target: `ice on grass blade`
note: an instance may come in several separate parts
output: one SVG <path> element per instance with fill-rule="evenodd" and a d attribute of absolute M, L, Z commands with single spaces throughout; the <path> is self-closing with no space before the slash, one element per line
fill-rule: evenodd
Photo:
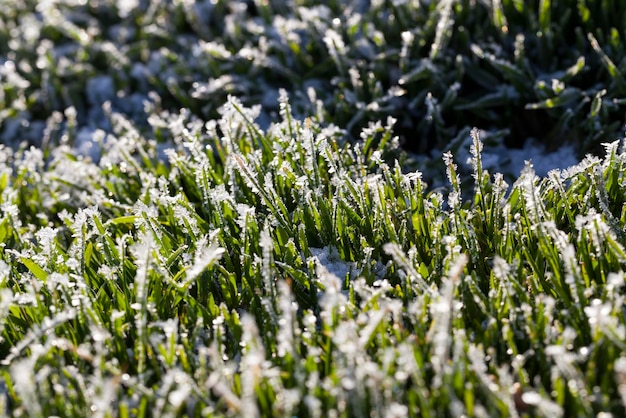
<path fill-rule="evenodd" d="M 493 188 L 493 192 L 494 196 L 498 198 L 498 203 L 499 201 L 500 206 L 504 206 L 506 204 L 505 195 L 508 190 L 509 184 L 505 181 L 502 173 L 495 173 L 494 176 Z"/>
<path fill-rule="evenodd" d="M 172 208 L 174 214 L 174 218 L 180 226 L 182 231 L 187 235 L 195 237 L 201 234 L 201 231 L 194 213 L 190 209 L 184 202 L 184 197 L 180 195 L 174 197 L 164 196 L 159 202 L 162 206 Z"/>
<path fill-rule="evenodd" d="M 30 357 L 17 361 L 10 366 L 10 372 L 13 379 L 13 384 L 17 393 L 21 399 L 23 405 L 29 416 L 44 416 L 38 397 L 38 392 L 35 372 L 36 368 L 37 356 L 33 354 Z"/>
<path fill-rule="evenodd" d="M 4 343 L 5 339 L 2 335 L 6 322 L 12 308 L 14 300 L 14 296 L 13 291 L 7 288 L 2 288 L 0 291 L 0 343 Z M 3 280 L 0 280 L 0 286 L 4 286 Z"/>
<path fill-rule="evenodd" d="M 195 166 L 197 172 L 205 164 L 209 163 L 206 153 L 206 146 L 201 139 L 200 134 L 192 135 L 184 125 L 179 128 L 182 131 L 180 136 L 183 140 L 182 145 L 191 155 L 191 161 L 187 160 L 186 163 Z M 172 129 L 171 124 L 169 129 Z"/>
<path fill-rule="evenodd" d="M 17 190 L 7 188 L 4 192 L 2 198 L 2 203 L 0 206 L 0 211 L 3 215 L 2 219 L 8 218 L 14 227 L 14 228 L 19 229 L 22 227 L 22 222 L 19 215 L 20 214 L 20 210 L 17 204 L 13 203 L 17 198 Z"/>
<path fill-rule="evenodd" d="M 245 139 L 249 142 L 253 139 L 248 136 L 250 127 L 258 134 L 260 131 L 259 127 L 253 123 L 259 116 L 261 112 L 261 105 L 256 105 L 250 108 L 244 106 L 240 100 L 236 96 L 229 95 L 226 103 L 218 111 L 221 115 L 218 125 L 221 131 L 225 136 L 223 139 L 233 145 L 240 139 Z M 233 151 L 228 148 L 227 151 Z"/>
<path fill-rule="evenodd" d="M 321 400 L 317 397 L 313 395 L 312 389 L 319 386 L 317 379 L 311 378 L 317 375 L 316 373 L 312 373 L 309 375 L 310 379 L 307 382 L 307 387 L 311 388 L 309 394 L 304 396 L 303 402 L 307 409 L 311 417 L 316 418 L 322 418 L 322 410 L 323 404 Z"/>
<path fill-rule="evenodd" d="M 323 138 L 319 141 L 318 146 L 320 153 L 326 161 L 328 173 L 332 174 L 331 179 L 332 184 L 338 188 L 342 186 L 343 180 L 346 176 L 345 168 L 340 156 L 335 151 L 329 142 L 326 138 Z"/>
<path fill-rule="evenodd" d="M 156 245 L 153 235 L 147 232 L 142 227 L 136 241 L 130 246 L 130 251 L 134 258 L 136 266 L 136 274 L 134 284 L 135 301 L 130 307 L 136 310 L 135 321 L 138 336 L 137 340 L 136 351 L 138 366 L 137 366 L 139 374 L 143 374 L 146 370 L 145 355 L 146 346 L 148 341 L 148 297 L 149 275 L 153 262 L 153 251 L 155 251 Z"/>
<path fill-rule="evenodd" d="M 470 363 L 469 365 L 471 370 L 475 373 L 479 380 L 489 391 L 494 392 L 498 390 L 497 384 L 490 378 L 488 365 L 485 362 L 486 355 L 482 347 L 476 345 L 470 342 L 468 349 L 467 356 Z"/>
<path fill-rule="evenodd" d="M 304 179 L 309 178 L 306 176 L 317 175 L 317 158 L 318 152 L 317 143 L 312 126 L 311 125 L 310 119 L 307 119 L 308 122 L 304 124 L 301 134 L 302 139 L 300 145 L 304 151 L 305 157 L 304 166 L 298 172 L 303 174 Z"/>
<path fill-rule="evenodd" d="M 327 325 L 331 327 L 335 325 L 334 320 L 334 312 L 337 310 L 341 312 L 345 312 L 345 307 L 348 303 L 348 298 L 342 291 L 342 280 L 324 266 L 324 265 L 317 263 L 315 269 L 318 282 L 323 291 L 319 304 L 322 309 L 321 317 L 323 322 Z"/>
<path fill-rule="evenodd" d="M 577 393 L 586 392 L 584 376 L 578 370 L 576 366 L 576 355 L 567 350 L 566 346 L 562 344 L 546 346 L 545 353 L 555 363 L 551 371 L 552 387 L 563 387 L 566 383 L 568 390 L 572 393 Z M 587 403 L 579 402 L 578 404 L 583 406 L 581 413 L 585 416 L 593 416 L 591 408 Z M 576 332 L 570 329 L 573 335 Z M 557 407 L 552 409 L 558 411 Z M 563 416 L 562 413 L 556 416 Z"/>
<path fill-rule="evenodd" d="M 298 304 L 294 299 L 289 286 L 284 280 L 277 283 L 278 291 L 278 310 L 280 314 L 278 325 L 278 330 L 276 335 L 277 347 L 277 356 L 283 358 L 288 354 L 292 357 L 295 357 L 296 341 L 295 337 L 299 330 L 296 318 L 296 314 L 298 310 Z"/>
<path fill-rule="evenodd" d="M 256 223 L 256 207 L 248 205 L 244 203 L 237 203 L 235 207 L 238 216 L 235 221 L 240 228 L 242 237 L 244 237 L 248 230 L 248 222 Z"/>
<path fill-rule="evenodd" d="M 599 332 L 603 332 L 609 328 L 614 328 L 617 324 L 617 318 L 611 315 L 612 313 L 612 306 L 608 303 L 604 303 L 599 299 L 595 299 L 591 301 L 590 305 L 584 308 L 584 311 L 588 319 L 593 334 L 597 336 Z"/>
<path fill-rule="evenodd" d="M 404 72 L 408 71 L 408 66 L 410 58 L 410 51 L 413 45 L 415 39 L 415 35 L 410 31 L 405 31 L 401 33 L 402 47 L 400 53 L 400 69 Z"/>
<path fill-rule="evenodd" d="M 343 39 L 341 35 L 333 29 L 328 28 L 325 33 L 323 39 L 329 54 L 335 63 L 337 69 L 340 73 L 345 74 L 346 70 L 346 63 L 343 62 L 346 56 L 346 46 Z"/>
<path fill-rule="evenodd" d="M 343 360 L 354 361 L 362 355 L 359 344 L 359 336 L 356 322 L 352 321 L 340 321 L 332 331 L 332 339 L 339 353 L 343 354 L 344 358 Z M 344 388 L 349 390 L 353 389 L 356 383 L 351 376 L 346 375 L 346 371 L 344 371 L 344 375 L 341 383 L 344 387 Z"/>
<path fill-rule="evenodd" d="M 482 188 L 483 178 L 482 180 L 483 172 L 482 156 L 483 144 L 480 138 L 480 134 L 478 128 L 473 128 L 470 133 L 472 139 L 472 143 L 470 147 L 470 151 L 471 157 L 469 161 L 472 166 L 473 170 L 473 175 L 477 189 L 477 192 L 482 195 L 483 193 Z"/>
<path fill-rule="evenodd" d="M 263 286 L 262 293 L 271 297 L 273 301 L 276 297 L 276 290 L 274 284 L 274 279 L 272 270 L 273 262 L 274 243 L 269 231 L 269 225 L 267 221 L 260 235 L 260 244 L 262 252 L 262 280 Z"/>
<path fill-rule="evenodd" d="M 461 183 L 460 178 L 457 172 L 457 166 L 454 162 L 453 156 L 451 152 L 445 152 L 442 157 L 444 164 L 446 167 L 446 174 L 449 181 L 452 187 L 452 191 L 449 196 L 448 201 L 451 208 L 455 210 L 459 209 L 461 204 L 461 190 L 460 185 Z"/>
<path fill-rule="evenodd" d="M 28 173 L 29 176 L 33 176 L 33 180 L 37 182 L 41 182 L 41 174 L 43 170 L 44 164 L 44 157 L 43 152 L 41 149 L 34 147 L 30 147 L 28 150 L 24 151 L 22 160 L 17 161 L 18 171 Z"/>
<path fill-rule="evenodd" d="M 619 221 L 612 212 L 609 207 L 609 199 L 607 193 L 607 185 L 603 177 L 602 168 L 598 165 L 591 174 L 591 177 L 602 214 L 604 215 L 608 223 L 616 234 L 622 239 L 626 239 L 626 235 Z"/>
<path fill-rule="evenodd" d="M 438 388 L 443 384 L 445 375 L 452 373 L 449 363 L 450 355 L 450 351 L 452 344 L 452 321 L 456 312 L 462 307 L 462 303 L 455 300 L 455 292 L 461 276 L 469 258 L 464 253 L 457 256 L 455 261 L 448 272 L 448 277 L 442 278 L 442 285 L 440 291 L 435 295 L 429 306 L 432 324 L 426 339 L 432 343 L 431 356 L 431 360 L 435 374 L 433 382 L 433 387 Z"/>
<path fill-rule="evenodd" d="M 565 181 L 573 179 L 582 174 L 589 173 L 589 170 L 593 170 L 595 166 L 596 166 L 602 163 L 602 160 L 596 156 L 591 155 L 587 155 L 581 162 L 568 168 L 561 171 L 561 179 Z"/>
<path fill-rule="evenodd" d="M 539 223 L 544 219 L 548 219 L 545 212 L 537 184 L 539 179 L 536 174 L 530 161 L 526 161 L 525 166 L 520 177 L 516 182 L 516 186 L 520 188 L 525 202 L 525 207 L 529 214 L 531 221 L 535 224 Z"/>
<path fill-rule="evenodd" d="M 513 292 L 509 283 L 508 283 L 510 279 L 509 275 L 511 270 L 510 266 L 501 256 L 495 255 L 493 261 L 493 275 L 497 280 L 499 286 L 509 292 Z"/>
<path fill-rule="evenodd" d="M 579 278 L 581 277 L 580 267 L 576 257 L 576 249 L 570 241 L 569 236 L 565 232 L 558 229 L 555 222 L 550 220 L 538 224 L 539 232 L 546 235 L 551 238 L 554 244 L 557 248 L 561 259 L 564 265 L 567 274 Z"/>
<path fill-rule="evenodd" d="M 155 394 L 157 399 L 154 411 L 154 416 L 167 417 L 174 417 L 178 415 L 173 411 L 180 411 L 182 406 L 189 400 L 190 395 L 192 395 L 193 389 L 191 378 L 188 374 L 177 368 L 169 368 L 161 380 L 161 384 Z"/>
<path fill-rule="evenodd" d="M 386 243 L 383 247 L 384 252 L 391 256 L 396 264 L 401 268 L 409 275 L 410 281 L 414 283 L 419 291 L 419 293 L 433 294 L 433 291 L 421 275 L 417 271 L 399 245 L 395 243 Z"/>
<path fill-rule="evenodd" d="M 384 320 L 388 313 L 386 309 L 380 309 L 374 311 L 370 314 L 363 317 L 368 318 L 363 321 L 367 324 L 364 328 L 360 330 L 358 338 L 358 347 L 367 347 L 371 341 L 375 334 L 378 327 Z"/>
<path fill-rule="evenodd" d="M 622 407 L 626 408 L 626 357 L 623 353 L 616 361 L 614 365 L 615 375 L 616 373 L 617 388 L 621 401 Z"/>
<path fill-rule="evenodd" d="M 624 342 L 626 338 L 626 327 L 620 322 L 618 317 L 613 314 L 614 311 L 621 312 L 624 299 L 620 297 L 614 302 L 615 306 L 609 302 L 604 302 L 599 299 L 593 299 L 588 307 L 583 308 L 586 315 L 595 341 L 599 341 L 602 337 L 606 337 L 622 349 L 626 349 Z"/>
<path fill-rule="evenodd" d="M 446 269 L 451 268 L 449 269 L 455 268 L 459 261 L 459 257 L 468 257 L 464 254 L 460 254 L 463 248 L 458 242 L 457 238 L 453 236 L 448 235 L 444 235 L 441 239 L 442 244 L 445 246 L 446 254 L 443 260 L 443 265 Z"/>
<path fill-rule="evenodd" d="M 33 326 L 19 342 L 10 348 L 10 353 L 0 363 L 5 366 L 13 364 L 28 348 L 31 358 L 44 349 L 40 342 L 43 336 L 52 334 L 54 329 L 70 321 L 74 320 L 77 316 L 77 309 L 70 307 L 64 310 L 59 312 L 53 317 L 44 317 L 40 324 Z"/>
<path fill-rule="evenodd" d="M 93 413 L 92 418 L 106 418 L 115 415 L 116 409 L 116 405 L 110 401 L 116 397 L 120 382 L 118 378 L 107 376 L 103 366 L 107 361 L 102 357 L 106 351 L 100 343 L 96 349 L 95 347 L 96 355 L 93 361 L 94 369 L 94 374 L 87 378 L 89 386 L 88 392 L 92 395 L 92 404 L 89 411 Z"/>
<path fill-rule="evenodd" d="M 405 190 L 408 191 L 413 187 L 418 187 L 423 190 L 424 184 L 422 179 L 424 174 L 418 170 L 411 172 L 402 175 L 402 185 Z"/>
<path fill-rule="evenodd" d="M 439 53 L 443 51 L 452 35 L 452 32 L 454 24 L 454 17 L 452 8 L 455 2 L 452 0 L 442 0 L 437 5 L 438 16 L 435 35 L 435 39 L 431 46 L 430 55 L 430 60 L 435 60 Z"/>
<path fill-rule="evenodd" d="M 77 213 L 73 217 L 66 213 L 69 216 L 64 216 L 70 223 L 70 228 L 73 233 L 72 238 L 87 239 L 92 235 L 92 232 L 89 227 L 90 227 L 91 223 L 89 222 L 93 216 L 98 216 L 99 212 L 98 208 L 94 206 L 89 208 L 79 209 Z"/>
<path fill-rule="evenodd" d="M 239 154 L 232 154 L 233 159 L 236 163 L 236 166 L 241 174 L 246 184 L 250 189 L 253 193 L 258 194 L 262 193 L 260 189 L 261 187 L 256 174 L 245 159 Z"/>
<path fill-rule="evenodd" d="M 602 215 L 598 214 L 595 209 L 591 208 L 587 215 L 578 215 L 576 218 L 576 228 L 579 233 L 579 241 L 582 240 L 583 231 L 587 232 L 584 236 L 590 238 L 597 255 L 600 256 L 607 250 L 605 246 L 608 240 L 616 251 L 611 251 L 621 262 L 625 261 L 623 256 L 625 253 L 624 247 L 620 244 L 620 240 L 616 234 L 614 229 L 609 226 L 604 220 Z"/>
<path fill-rule="evenodd" d="M 527 391 L 520 394 L 518 403 L 520 403 L 524 407 L 534 407 L 538 413 L 537 416 L 542 416 L 546 417 L 559 418 L 564 416 L 564 411 L 562 407 L 556 403 L 544 397 L 535 391 Z"/>
<path fill-rule="evenodd" d="M 199 275 L 216 262 L 220 260 L 225 251 L 225 249 L 219 246 L 217 240 L 220 231 L 219 229 L 210 232 L 209 234 L 205 235 L 197 241 L 196 246 L 193 263 L 186 272 L 185 280 L 180 285 L 181 288 L 186 289 Z"/>
<path fill-rule="evenodd" d="M 259 335 L 259 331 L 253 317 L 244 314 L 241 319 L 243 334 L 242 338 L 243 350 L 241 362 L 241 412 L 243 416 L 252 417 L 259 417 L 260 413 L 256 401 L 256 390 L 263 376 L 263 372 L 265 357 L 263 344 Z"/>
<path fill-rule="evenodd" d="M 228 202 L 232 204 L 235 204 L 235 199 L 231 193 L 227 190 L 225 184 L 219 184 L 211 188 L 208 192 L 208 198 L 210 202 L 219 207 L 222 202 Z"/>
<path fill-rule="evenodd" d="M 55 240 L 58 232 L 58 228 L 45 227 L 38 230 L 35 234 L 35 236 L 39 245 L 40 251 L 35 255 L 34 260 L 44 265 L 55 262 L 54 258 L 55 250 Z"/>

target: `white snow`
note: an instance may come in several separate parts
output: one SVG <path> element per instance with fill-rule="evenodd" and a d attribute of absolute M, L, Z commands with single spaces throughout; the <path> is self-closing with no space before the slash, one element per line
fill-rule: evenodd
<path fill-rule="evenodd" d="M 312 254 L 312 258 L 320 265 L 324 267 L 328 272 L 341 279 L 345 278 L 347 274 L 353 275 L 358 272 L 354 271 L 355 263 L 351 263 L 341 260 L 338 250 L 335 247 L 329 246 L 322 248 L 317 248 L 309 247 Z"/>
<path fill-rule="evenodd" d="M 572 145 L 564 145 L 554 152 L 546 153 L 543 146 L 533 141 L 527 141 L 523 149 L 508 149 L 508 153 L 510 160 L 508 167 L 508 171 L 517 176 L 521 173 L 525 165 L 526 160 L 531 161 L 536 174 L 541 177 L 546 176 L 549 171 L 555 169 L 565 169 L 577 164 L 579 161 L 576 155 L 576 151 Z"/>

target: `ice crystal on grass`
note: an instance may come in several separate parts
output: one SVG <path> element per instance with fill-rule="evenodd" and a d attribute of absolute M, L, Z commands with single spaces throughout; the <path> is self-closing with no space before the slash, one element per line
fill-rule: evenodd
<path fill-rule="evenodd" d="M 614 328 L 617 324 L 616 318 L 611 315 L 612 311 L 612 305 L 605 303 L 598 299 L 591 300 L 590 306 L 585 307 L 584 310 L 587 317 L 593 333 L 597 335 L 598 332 L 604 332 L 610 328 Z"/>
<path fill-rule="evenodd" d="M 217 245 L 217 236 L 219 233 L 219 229 L 210 233 L 202 237 L 197 241 L 193 264 L 187 271 L 185 282 L 187 284 L 193 281 L 205 270 L 211 265 L 220 259 L 225 250 Z"/>
<path fill-rule="evenodd" d="M 383 246 L 385 252 L 391 256 L 398 265 L 406 271 L 412 282 L 413 280 L 420 291 L 420 293 L 431 293 L 432 289 L 428 285 L 422 276 L 415 269 L 411 264 L 408 258 L 397 244 L 393 243 L 388 243 Z"/>
<path fill-rule="evenodd" d="M 261 416 L 254 398 L 255 389 L 259 384 L 262 377 L 264 357 L 262 345 L 255 322 L 250 316 L 243 316 L 242 321 L 243 335 L 242 340 L 244 343 L 244 352 L 241 363 L 242 370 L 241 375 L 241 389 L 242 393 L 241 400 L 241 413 L 246 416 L 252 417 Z"/>
<path fill-rule="evenodd" d="M 267 223 L 260 234 L 260 244 L 262 252 L 262 269 L 261 271 L 263 283 L 263 287 L 266 291 L 270 292 L 268 296 L 275 300 L 275 293 L 274 278 L 272 269 L 274 244 L 269 232 L 269 226 Z"/>
<path fill-rule="evenodd" d="M 135 324 L 137 329 L 138 339 L 138 343 L 136 349 L 136 355 L 138 358 L 138 369 L 139 373 L 145 373 L 145 353 L 148 334 L 147 336 L 148 315 L 147 311 L 148 305 L 148 295 L 149 275 L 153 259 L 152 252 L 154 251 L 156 243 L 152 234 L 142 231 L 137 240 L 129 249 L 134 258 L 137 270 L 134 282 L 134 303 L 130 306 L 136 311 L 135 318 Z M 149 229 L 149 224 L 144 227 Z"/>
<path fill-rule="evenodd" d="M 615 363 L 615 373 L 617 377 L 617 381 L 618 385 L 617 390 L 618 390 L 622 406 L 626 407 L 626 357 L 621 356 Z"/>
<path fill-rule="evenodd" d="M 41 255 L 46 256 L 50 256 L 53 250 L 54 241 L 58 232 L 56 228 L 46 227 L 37 231 L 35 235 L 41 249 Z"/>
<path fill-rule="evenodd" d="M 332 29 L 328 28 L 325 33 L 323 39 L 327 49 L 337 68 L 342 72 L 346 71 L 345 65 L 342 58 L 346 56 L 346 47 L 342 37 L 339 33 Z"/>
<path fill-rule="evenodd" d="M 430 314 L 432 318 L 432 326 L 427 339 L 432 343 L 432 354 L 431 359 L 435 375 L 433 383 L 435 388 L 439 388 L 443 383 L 444 375 L 450 374 L 449 365 L 450 350 L 452 345 L 451 326 L 451 322 L 457 310 L 461 308 L 461 304 L 454 301 L 454 293 L 459 280 L 459 277 L 467 261 L 467 257 L 461 255 L 450 270 L 450 277 L 446 278 L 442 284 L 441 290 L 435 295 L 434 300 L 430 305 Z"/>
<path fill-rule="evenodd" d="M 24 406 L 28 414 L 32 416 L 42 416 L 43 414 L 42 407 L 36 396 L 36 388 L 35 363 L 37 359 L 34 355 L 31 357 L 17 362 L 11 366 L 11 372 L 14 377 L 17 391 L 24 400 L 25 402 Z"/>
<path fill-rule="evenodd" d="M 297 328 L 296 315 L 298 307 L 292 295 L 289 286 L 283 281 L 277 282 L 278 288 L 278 310 L 280 314 L 280 318 L 278 324 L 279 328 L 276 335 L 277 347 L 277 354 L 280 358 L 288 355 L 292 358 L 296 356 L 295 335 L 301 331 Z"/>
<path fill-rule="evenodd" d="M 533 222 L 539 222 L 545 215 L 542 209 L 542 200 L 538 193 L 538 189 L 536 186 L 539 179 L 536 175 L 531 163 L 527 161 L 524 169 L 522 172 L 521 176 L 517 181 L 525 199 L 526 208 Z"/>

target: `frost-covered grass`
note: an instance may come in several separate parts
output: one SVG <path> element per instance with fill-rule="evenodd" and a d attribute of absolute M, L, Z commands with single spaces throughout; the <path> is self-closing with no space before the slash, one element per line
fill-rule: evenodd
<path fill-rule="evenodd" d="M 626 2 L 619 0 L 490 0 L 331 0 L 322 2 L 311 0 L 0 0 L 0 138 L 5 143 L 27 140 L 36 145 L 60 140 L 55 131 L 45 133 L 46 122 L 75 123 L 77 147 L 83 154 L 94 154 L 89 148 L 99 129 L 109 131 L 108 109 L 121 112 L 140 125 L 145 123 L 144 101 L 174 112 L 183 107 L 205 120 L 214 119 L 229 95 L 237 96 L 245 106 L 263 105 L 259 122 L 264 129 L 277 118 L 279 89 L 287 89 L 295 116 L 312 117 L 341 126 L 354 139 L 370 121 L 385 120 L 390 115 L 398 120 L 396 131 L 406 149 L 425 154 L 435 149 L 434 159 L 451 147 L 459 149 L 473 127 L 480 128 L 486 146 L 520 146 L 531 136 L 552 151 L 564 143 L 574 144 L 580 156 L 590 151 L 603 152 L 600 145 L 623 135 L 626 88 L 626 34 L 623 29 L 626 18 Z M 74 117 L 63 117 L 69 107 L 75 110 Z"/>
<path fill-rule="evenodd" d="M 520 171 L 500 173 L 497 167 L 518 167 L 522 150 L 508 151 L 509 142 L 534 136 L 545 148 L 589 150 L 617 136 L 624 113 L 624 34 L 618 30 L 626 17 L 626 3 L 618 0 L 593 1 L 316 1 L 0 0 L 0 351 L 0 414 L 18 416 L 296 416 L 300 417 L 379 416 L 626 416 L 626 178 L 626 147 L 614 142 L 569 168 L 537 176 L 530 162 Z M 425 154 L 407 156 L 406 148 Z"/>
<path fill-rule="evenodd" d="M 40 149 L 1 150 L 0 189 L 2 260 L 0 264 L 1 381 L 0 402 L 4 411 L 23 416 L 182 416 L 592 416 L 602 412 L 623 416 L 626 404 L 626 325 L 624 315 L 626 197 L 624 183 L 626 155 L 617 143 L 607 145 L 604 158 L 589 157 L 566 171 L 553 171 L 540 180 L 528 165 L 519 179 L 509 187 L 500 174 L 489 174 L 482 167 L 480 138 L 474 131 L 472 147 L 473 188 L 464 189 L 453 156 L 444 155 L 449 187 L 427 193 L 419 171 L 404 172 L 391 117 L 386 124 L 373 123 L 362 132 L 363 143 L 344 142 L 341 129 L 294 118 L 286 96 L 280 96 L 280 120 L 263 131 L 255 122 L 261 108 L 247 108 L 233 97 L 221 108 L 221 118 L 204 123 L 188 113 L 177 115 L 153 111 L 150 119 L 175 141 L 162 160 L 158 144 L 139 135 L 120 115 L 114 115 L 116 133 L 103 138 L 100 162 L 75 157 L 67 146 L 55 147 L 47 158 Z"/>

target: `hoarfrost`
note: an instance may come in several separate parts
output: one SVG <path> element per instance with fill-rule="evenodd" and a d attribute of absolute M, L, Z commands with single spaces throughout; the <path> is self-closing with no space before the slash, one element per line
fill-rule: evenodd
<path fill-rule="evenodd" d="M 311 259 L 313 259 L 317 264 L 321 265 L 331 274 L 342 279 L 349 275 L 349 277 L 354 277 L 357 273 L 356 263 L 351 263 L 341 260 L 338 250 L 335 247 L 329 246 L 322 248 L 310 248 L 312 255 Z"/>

